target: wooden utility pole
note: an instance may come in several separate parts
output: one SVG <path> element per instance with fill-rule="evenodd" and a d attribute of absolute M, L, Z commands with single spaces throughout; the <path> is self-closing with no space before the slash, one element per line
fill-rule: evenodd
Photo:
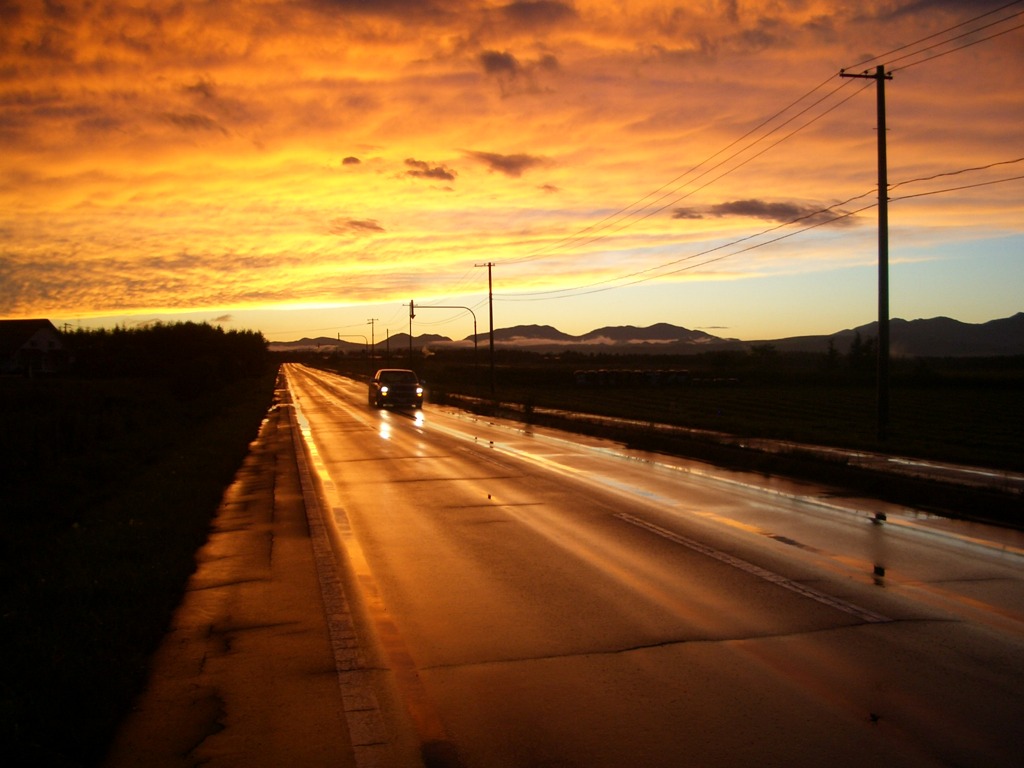
<path fill-rule="evenodd" d="M 879 64 L 874 73 L 849 74 L 844 71 L 839 72 L 841 77 L 874 79 L 876 83 L 877 111 L 878 221 L 878 326 L 877 395 L 877 430 L 879 440 L 885 440 L 888 432 L 889 408 L 889 368 L 890 348 L 889 315 L 888 254 L 888 196 L 885 95 L 884 86 L 885 80 L 891 80 L 893 75 L 885 73 L 884 66 Z"/>

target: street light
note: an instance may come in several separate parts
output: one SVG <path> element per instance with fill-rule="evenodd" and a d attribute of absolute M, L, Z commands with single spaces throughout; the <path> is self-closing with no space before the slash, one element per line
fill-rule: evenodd
<path fill-rule="evenodd" d="M 419 309 L 455 309 L 464 310 L 470 313 L 473 319 L 474 330 L 473 334 L 474 350 L 474 379 L 479 389 L 478 362 L 478 346 L 477 319 L 474 311 L 469 307 L 458 305 L 420 305 Z M 411 337 L 411 318 L 414 317 L 413 310 L 413 302 L 410 300 L 410 339 Z"/>
<path fill-rule="evenodd" d="M 375 327 L 374 325 L 377 320 L 376 318 L 371 318 L 366 321 L 371 327 L 371 358 L 375 358 L 375 340 L 374 335 Z"/>
<path fill-rule="evenodd" d="M 369 356 L 369 341 L 365 335 L 359 334 L 348 334 L 343 337 L 346 338 L 356 338 L 354 337 L 362 338 L 367 348 L 367 353 Z M 343 338 L 342 334 L 338 333 L 337 337 L 339 341 Z"/>

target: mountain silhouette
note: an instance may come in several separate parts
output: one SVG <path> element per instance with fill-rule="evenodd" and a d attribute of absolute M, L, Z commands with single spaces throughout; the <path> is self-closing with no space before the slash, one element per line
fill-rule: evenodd
<path fill-rule="evenodd" d="M 1011 317 L 978 324 L 970 324 L 946 317 L 908 321 L 896 318 L 890 320 L 890 353 L 897 357 L 971 357 L 1017 355 L 1024 354 L 1024 311 Z M 836 349 L 845 351 L 858 335 L 864 340 L 877 337 L 877 321 L 851 329 L 844 330 L 824 337 L 798 337 L 770 342 L 781 351 L 820 351 L 823 338 L 826 347 L 830 339 Z"/>
<path fill-rule="evenodd" d="M 768 343 L 780 352 L 827 352 L 830 347 L 845 352 L 858 336 L 864 341 L 877 337 L 877 321 L 827 335 L 789 337 L 775 340 L 751 341 L 716 337 L 703 331 L 662 323 L 641 328 L 634 326 L 606 326 L 575 337 L 549 325 L 519 325 L 494 331 L 495 345 L 504 348 L 518 348 L 548 353 L 576 350 L 584 352 L 662 354 L 689 354 L 714 350 L 745 351 Z M 1010 317 L 973 325 L 945 317 L 909 321 L 896 318 L 890 320 L 890 350 L 894 357 L 967 357 L 1024 355 L 1024 311 Z M 272 342 L 269 346 L 272 351 L 331 349 L 357 351 L 369 345 L 328 337 L 318 337 L 289 342 Z M 440 350 L 473 347 L 473 335 L 457 341 L 434 333 L 413 336 L 413 347 Z M 400 333 L 375 343 L 378 353 L 388 345 L 396 349 L 409 347 L 409 334 Z M 477 346 L 489 344 L 489 332 L 476 334 Z"/>

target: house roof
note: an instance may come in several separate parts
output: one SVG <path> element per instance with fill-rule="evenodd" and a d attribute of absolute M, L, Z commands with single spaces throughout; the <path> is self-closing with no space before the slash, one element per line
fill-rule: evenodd
<path fill-rule="evenodd" d="M 8 355 L 15 352 L 27 343 L 32 336 L 41 330 L 51 332 L 55 337 L 60 338 L 60 333 L 48 319 L 26 319 L 24 320 L 0 320 L 0 354 Z"/>

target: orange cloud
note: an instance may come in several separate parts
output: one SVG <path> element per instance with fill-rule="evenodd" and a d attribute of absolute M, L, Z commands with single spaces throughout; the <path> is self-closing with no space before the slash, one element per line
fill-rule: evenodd
<path fill-rule="evenodd" d="M 260 2 L 193 4 L 158 0 L 135 7 L 110 3 L 6 4 L 0 31 L 0 144 L 0 313 L 9 316 L 100 314 L 390 300 L 445 293 L 476 262 L 506 262 L 505 291 L 567 288 L 639 274 L 673 280 L 803 271 L 870 260 L 870 211 L 839 226 L 697 270 L 678 271 L 712 247 L 872 191 L 874 183 L 874 96 L 871 83 L 839 80 L 837 72 L 974 14 L 966 5 L 937 2 L 870 10 L 855 2 L 667 4 L 660 2 L 513 2 L 304 0 L 286 6 Z M 890 181 L 906 196 L 893 220 L 917 242 L 1021 234 L 1020 188 L 990 186 L 957 196 L 908 197 L 945 186 L 930 175 L 1024 156 L 1018 135 L 1024 116 L 1020 31 L 896 73 L 890 89 Z M 820 84 L 825 84 L 759 132 L 759 124 Z M 1020 170 L 993 168 L 970 177 L 989 181 Z M 750 135 L 765 138 L 740 153 Z"/>

